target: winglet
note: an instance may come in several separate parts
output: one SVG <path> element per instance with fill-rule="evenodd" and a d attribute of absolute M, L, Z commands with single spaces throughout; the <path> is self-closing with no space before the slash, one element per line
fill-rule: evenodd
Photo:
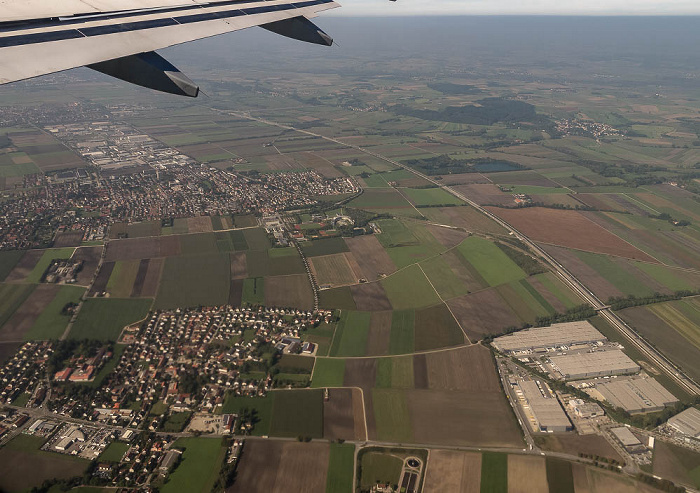
<path fill-rule="evenodd" d="M 140 86 L 163 92 L 182 96 L 197 97 L 199 90 L 198 86 L 169 62 L 154 51 L 133 55 L 88 65 L 88 67 L 97 71 Z"/>
<path fill-rule="evenodd" d="M 300 16 L 266 24 L 262 24 L 260 27 L 280 35 L 301 41 L 328 46 L 333 45 L 333 39 L 327 34 L 304 16 Z"/>

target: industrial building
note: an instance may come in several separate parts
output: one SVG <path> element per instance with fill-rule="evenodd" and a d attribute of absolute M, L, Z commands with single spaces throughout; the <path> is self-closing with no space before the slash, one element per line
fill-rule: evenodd
<path fill-rule="evenodd" d="M 640 372 L 640 367 L 619 349 L 600 351 L 553 356 L 549 358 L 554 371 L 560 374 L 561 377 L 567 380 L 572 380 L 617 375 L 633 374 Z"/>
<path fill-rule="evenodd" d="M 603 342 L 607 340 L 604 336 L 587 321 L 554 324 L 548 327 L 532 328 L 496 338 L 492 343 L 495 348 L 504 353 L 509 354 L 528 351 L 543 353 L 556 348 L 582 346 Z"/>
<path fill-rule="evenodd" d="M 679 433 L 693 438 L 700 439 L 700 410 L 692 407 L 671 418 L 667 422 L 668 426 Z"/>
<path fill-rule="evenodd" d="M 587 419 L 592 418 L 604 416 L 605 413 L 601 406 L 595 403 L 586 402 L 581 399 L 573 399 L 568 402 L 569 407 L 575 414 L 578 417 Z"/>
<path fill-rule="evenodd" d="M 646 452 L 646 449 L 637 437 L 626 427 L 618 427 L 610 430 L 620 443 L 622 444 L 626 451 L 632 454 L 638 454 Z"/>
<path fill-rule="evenodd" d="M 679 401 L 653 378 L 620 378 L 607 381 L 596 383 L 595 388 L 602 396 L 606 400 L 612 405 L 623 409 L 631 414 L 659 411 Z"/>
<path fill-rule="evenodd" d="M 529 413 L 536 423 L 536 427 L 538 431 L 547 432 L 561 432 L 570 431 L 574 428 L 571 423 L 556 397 L 551 392 L 546 383 L 535 381 L 524 381 L 522 380 L 517 383 L 522 393 L 522 398 L 525 404 L 523 407 L 527 413 L 529 407 Z"/>

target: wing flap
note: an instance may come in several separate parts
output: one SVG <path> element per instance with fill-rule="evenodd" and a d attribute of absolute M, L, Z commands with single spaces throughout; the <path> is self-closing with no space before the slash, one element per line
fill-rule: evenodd
<path fill-rule="evenodd" d="M 27 29 L 0 30 L 0 83 L 6 83 L 136 54 L 153 51 L 182 43 L 300 16 L 310 15 L 339 6 L 332 0 L 309 0 L 301 2 L 291 2 L 287 0 L 262 1 L 235 1 L 213 3 L 205 6 L 199 5 L 175 12 L 157 12 L 124 16 L 114 19 L 101 19 L 89 18 L 77 23 L 56 23 L 43 27 L 33 26 Z"/>

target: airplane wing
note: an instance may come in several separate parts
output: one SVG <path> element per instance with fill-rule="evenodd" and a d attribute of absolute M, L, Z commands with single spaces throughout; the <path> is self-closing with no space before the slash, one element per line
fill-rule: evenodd
<path fill-rule="evenodd" d="M 82 66 L 86 66 L 129 82 L 166 92 L 196 97 L 199 87 L 154 51 L 162 48 L 255 26 L 260 26 L 281 35 L 317 44 L 332 45 L 332 39 L 307 19 L 323 11 L 340 6 L 332 0 L 210 0 L 0 0 L 0 85 Z"/>

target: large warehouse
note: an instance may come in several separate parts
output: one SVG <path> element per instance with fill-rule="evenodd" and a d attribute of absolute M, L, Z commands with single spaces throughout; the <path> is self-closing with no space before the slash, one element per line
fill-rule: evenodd
<path fill-rule="evenodd" d="M 532 328 L 496 338 L 492 343 L 495 348 L 507 354 L 526 351 L 545 352 L 549 349 L 564 346 L 586 345 L 608 340 L 587 321 L 554 324 L 548 327 Z"/>
<path fill-rule="evenodd" d="M 661 411 L 660 410 L 679 401 L 653 378 L 618 378 L 596 384 L 596 390 L 612 405 L 623 409 L 632 414 Z"/>
<path fill-rule="evenodd" d="M 693 407 L 691 407 L 668 420 L 668 426 L 672 428 L 676 431 L 684 435 L 698 439 L 700 439 L 700 410 Z"/>
<path fill-rule="evenodd" d="M 530 410 L 530 413 L 537 423 L 538 431 L 547 432 L 561 432 L 570 431 L 574 428 L 571 423 L 556 397 L 545 387 L 539 388 L 537 381 L 520 381 L 518 384 L 523 394 L 524 399 Z M 547 395 L 543 394 L 543 390 Z"/>
<path fill-rule="evenodd" d="M 553 369 L 563 378 L 567 380 L 574 380 L 578 379 L 617 375 L 632 374 L 640 371 L 640 367 L 619 349 L 601 351 L 581 353 L 557 356 L 553 356 L 549 358 Z"/>

